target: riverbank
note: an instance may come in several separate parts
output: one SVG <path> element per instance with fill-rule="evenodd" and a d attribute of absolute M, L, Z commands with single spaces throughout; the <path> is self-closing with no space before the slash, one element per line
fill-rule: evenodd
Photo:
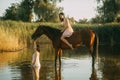
<path fill-rule="evenodd" d="M 38 23 L 40 22 L 36 23 L 30 23 L 18 21 L 12 21 L 8 20 L 6 21 L 0 21 L 0 35 L 1 33 L 0 38 L 0 52 L 7 51 L 17 51 L 30 46 L 32 43 L 31 36 L 32 34 L 39 25 L 48 25 L 55 28 L 59 28 L 59 29 L 61 28 L 59 23 Z M 75 31 L 78 30 L 82 29 L 83 28 L 89 28 L 95 31 L 97 34 L 99 38 L 100 44 L 104 44 L 112 46 L 118 44 L 120 44 L 120 36 L 119 38 L 120 32 L 120 24 L 116 23 L 116 24 L 111 23 L 109 24 L 103 24 L 105 25 L 101 24 L 73 24 L 72 26 Z M 46 42 L 46 43 L 51 41 L 45 36 L 42 36 L 39 41 L 42 43 Z"/>

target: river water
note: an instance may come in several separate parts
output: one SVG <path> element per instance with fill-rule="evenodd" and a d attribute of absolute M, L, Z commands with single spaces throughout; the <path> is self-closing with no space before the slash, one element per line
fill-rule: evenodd
<path fill-rule="evenodd" d="M 32 57 L 33 52 L 32 48 L 21 50 L 23 51 L 13 52 L 8 52 L 0 53 L 0 80 L 35 80 L 36 77 L 40 78 L 37 80 L 120 80 L 120 48 L 118 45 L 117 47 L 101 46 L 99 48 L 99 58 L 96 63 L 95 66 L 95 68 L 92 68 L 91 63 L 92 65 L 91 56 L 85 47 L 81 47 L 72 51 L 71 50 L 67 50 L 63 51 L 62 58 L 62 65 L 60 70 L 58 66 L 56 71 L 55 69 L 54 62 L 54 51 L 51 44 L 41 44 L 40 60 L 41 66 L 39 69 L 33 69 L 30 65 Z M 36 76 L 37 75 L 39 76 Z"/>

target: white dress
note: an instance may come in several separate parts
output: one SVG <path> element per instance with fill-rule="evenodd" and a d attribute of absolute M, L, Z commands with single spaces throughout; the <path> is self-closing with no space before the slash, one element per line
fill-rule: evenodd
<path fill-rule="evenodd" d="M 36 61 L 34 65 L 32 66 L 35 67 L 40 67 L 39 55 L 40 55 L 38 51 L 35 51 L 35 52 L 32 57 L 32 63 L 34 63 L 35 59 L 35 54 L 36 56 Z"/>
<path fill-rule="evenodd" d="M 64 19 L 63 26 L 65 26 L 67 20 L 68 24 L 68 26 L 67 27 L 63 33 L 62 35 L 68 37 L 70 37 L 74 31 L 73 30 L 70 24 L 69 20 L 66 19 L 65 21 Z"/>

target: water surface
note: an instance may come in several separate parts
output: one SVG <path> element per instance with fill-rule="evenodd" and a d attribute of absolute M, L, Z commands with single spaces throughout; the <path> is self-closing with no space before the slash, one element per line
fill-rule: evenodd
<path fill-rule="evenodd" d="M 62 58 L 62 65 L 60 70 L 58 66 L 56 71 L 54 65 L 54 51 L 51 44 L 42 44 L 41 47 L 40 59 L 41 65 L 40 69 L 35 69 L 31 68 L 30 64 L 31 62 L 33 51 L 31 48 L 27 49 L 17 52 L 8 52 L 0 53 L 0 80 L 34 80 L 36 74 L 37 76 L 38 74 L 39 80 L 120 80 L 120 58 L 120 47 L 115 47 L 101 46 L 99 49 L 99 59 L 96 63 L 95 68 L 92 68 L 91 66 L 92 62 L 91 60 L 91 56 L 88 52 L 86 48 L 82 47 L 74 50 L 74 51 L 69 50 L 63 51 Z"/>

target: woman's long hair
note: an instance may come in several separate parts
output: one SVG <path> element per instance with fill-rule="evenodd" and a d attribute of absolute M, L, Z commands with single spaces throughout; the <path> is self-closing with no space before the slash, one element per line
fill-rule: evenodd
<path fill-rule="evenodd" d="M 60 14 L 59 12 L 59 17 L 61 22 L 64 21 L 64 18 L 61 18 L 60 15 L 64 16 L 65 17 L 64 13 L 62 11 Z"/>
<path fill-rule="evenodd" d="M 36 49 L 39 53 L 40 51 L 40 45 L 37 44 L 36 47 L 37 47 Z"/>

